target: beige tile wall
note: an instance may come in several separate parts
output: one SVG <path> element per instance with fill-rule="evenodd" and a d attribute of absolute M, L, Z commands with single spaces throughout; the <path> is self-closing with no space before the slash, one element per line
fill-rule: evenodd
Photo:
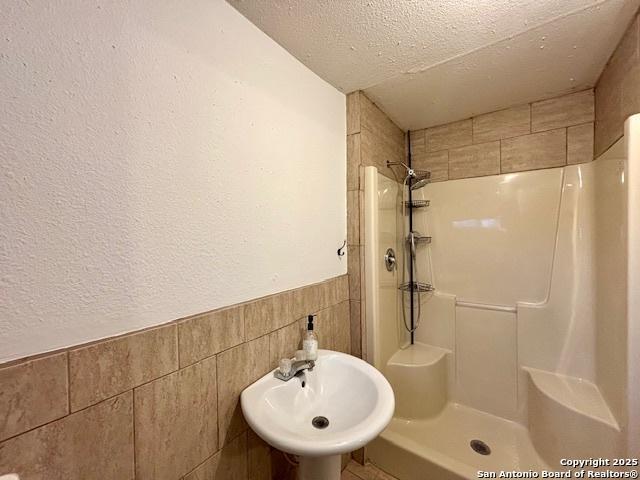
<path fill-rule="evenodd" d="M 572 94 L 476 116 L 470 119 L 411 132 L 412 167 L 431 171 L 432 181 L 441 181 L 563 166 L 569 164 L 587 162 L 593 160 L 594 128 L 594 94 L 591 89 Z"/>
<path fill-rule="evenodd" d="M 596 118 L 595 135 L 595 150 L 596 156 L 600 155 L 624 134 L 624 122 L 627 117 L 640 111 L 640 15 L 637 15 L 627 30 L 623 38 L 610 59 L 602 73 L 595 89 Z"/>
<path fill-rule="evenodd" d="M 350 298 L 350 315 L 351 319 L 350 332 L 352 355 L 361 356 L 365 355 L 363 342 L 364 322 L 364 284 L 362 280 L 364 275 L 364 192 L 363 167 L 376 166 L 383 175 L 394 178 L 394 172 L 386 166 L 387 161 L 396 162 L 405 161 L 405 133 L 391 121 L 385 113 L 381 110 L 361 92 L 357 91 L 347 95 L 347 223 L 348 267 Z"/>
<path fill-rule="evenodd" d="M 292 355 L 299 346 L 306 313 L 316 313 L 320 347 L 350 353 L 351 347 L 350 305 L 348 278 L 344 275 L 327 281 L 184 319 L 151 329 L 10 364 L 0 368 L 0 473 L 17 472 L 26 480 L 223 480 L 267 480 L 279 477 L 287 468 L 282 455 L 274 451 L 249 430 L 242 416 L 238 399 L 242 389 L 273 368 L 280 357 Z"/>

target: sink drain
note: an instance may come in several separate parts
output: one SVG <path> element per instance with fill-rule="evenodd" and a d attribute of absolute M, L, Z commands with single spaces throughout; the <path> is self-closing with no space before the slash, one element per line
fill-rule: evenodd
<path fill-rule="evenodd" d="M 489 455 L 491 454 L 491 450 L 489 446 L 487 444 L 480 440 L 475 439 L 470 442 L 470 444 L 471 448 L 477 453 L 481 455 Z"/>
<path fill-rule="evenodd" d="M 324 429 L 329 426 L 329 421 L 326 417 L 322 416 L 317 416 L 313 418 L 312 423 L 313 426 L 318 429 Z"/>

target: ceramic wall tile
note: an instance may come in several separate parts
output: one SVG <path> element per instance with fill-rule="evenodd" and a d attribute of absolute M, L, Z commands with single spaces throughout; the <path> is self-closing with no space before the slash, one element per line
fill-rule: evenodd
<path fill-rule="evenodd" d="M 178 364 L 177 329 L 175 323 L 165 326 L 143 331 L 71 350 L 69 356 L 70 390 L 71 410 L 75 411 L 177 370 Z"/>
<path fill-rule="evenodd" d="M 25 362 L 0 369 L 0 441 L 27 431 L 61 417 L 69 413 L 67 370 L 67 353 L 60 353 Z"/>

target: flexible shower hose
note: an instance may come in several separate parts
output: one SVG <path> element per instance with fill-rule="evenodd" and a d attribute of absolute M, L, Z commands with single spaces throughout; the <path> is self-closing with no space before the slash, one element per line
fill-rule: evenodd
<path fill-rule="evenodd" d="M 414 289 L 414 285 L 418 286 L 418 269 L 417 265 L 415 237 L 413 233 L 409 231 L 406 235 L 404 234 L 408 229 L 407 223 L 405 219 L 408 200 L 405 200 L 406 193 L 410 187 L 409 183 L 413 175 L 407 175 L 403 183 L 402 204 L 403 222 L 403 249 L 405 253 L 405 262 L 408 255 L 409 267 L 413 269 L 413 284 L 409 284 L 409 292 Z M 410 333 L 415 332 L 420 325 L 421 309 L 421 293 L 417 287 L 414 292 L 417 296 L 417 303 L 416 320 L 412 329 L 407 323 L 404 295 L 402 297 L 402 305 L 403 321 L 405 329 Z M 406 283 L 407 270 L 406 265 L 403 268 L 403 273 L 402 284 Z M 408 240 L 411 242 L 408 249 L 406 244 Z M 413 302 L 413 297 L 410 293 L 410 301 Z"/>

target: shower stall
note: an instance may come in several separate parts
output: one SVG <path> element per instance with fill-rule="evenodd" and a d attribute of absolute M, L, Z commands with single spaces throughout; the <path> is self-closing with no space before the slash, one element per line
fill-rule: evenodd
<path fill-rule="evenodd" d="M 387 376 L 396 394 L 396 412 L 388 428 L 367 448 L 366 455 L 375 464 L 402 480 L 422 478 L 455 479 L 478 478 L 478 471 L 567 470 L 560 459 L 640 457 L 640 114 L 627 120 L 625 136 L 594 162 L 558 168 L 424 184 L 428 175 L 403 166 L 405 175 L 396 182 L 373 167 L 365 168 L 365 270 L 367 359 Z"/>

